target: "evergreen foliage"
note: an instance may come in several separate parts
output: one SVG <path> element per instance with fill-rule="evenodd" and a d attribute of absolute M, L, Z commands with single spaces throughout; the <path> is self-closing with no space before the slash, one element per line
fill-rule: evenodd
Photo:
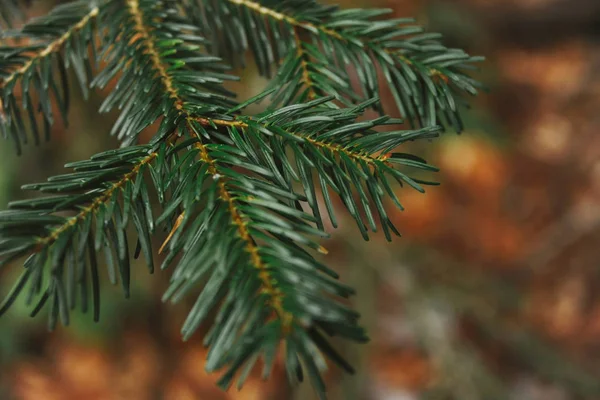
<path fill-rule="evenodd" d="M 12 27 L 13 21 L 15 19 L 19 20 L 23 18 L 21 6 L 28 5 L 31 1 L 8 0 L 0 2 L 0 28 L 4 29 Z"/>
<path fill-rule="evenodd" d="M 67 326 L 72 309 L 91 310 L 96 321 L 100 311 L 99 280 L 104 273 L 129 296 L 131 259 L 143 255 L 152 274 L 154 267 L 153 237 L 165 240 L 158 251 L 167 254 L 160 268 L 172 270 L 171 281 L 163 300 L 177 302 L 202 288 L 181 332 L 187 340 L 216 311 L 210 330 L 204 340 L 209 349 L 206 369 L 226 371 L 219 383 L 227 389 L 236 377 L 240 387 L 256 361 L 262 357 L 267 378 L 282 342 L 290 381 L 302 380 L 305 371 L 320 395 L 326 396 L 322 375 L 327 358 L 349 371 L 353 370 L 331 346 L 325 336 L 337 336 L 359 342 L 368 340 L 347 300 L 354 291 L 337 280 L 337 274 L 315 259 L 315 252 L 327 253 L 318 240 L 324 236 L 325 215 L 335 227 L 334 201 L 339 198 L 364 236 L 380 228 L 388 240 L 399 234 L 386 214 L 389 202 L 402 207 L 394 188 L 405 184 L 421 191 L 429 183 L 410 176 L 413 170 L 437 171 L 423 159 L 396 150 L 406 142 L 437 137 L 446 123 L 461 131 L 460 108 L 463 93 L 476 94 L 478 84 L 464 72 L 480 59 L 441 45 L 438 35 L 425 32 L 405 19 L 384 19 L 387 10 L 342 10 L 307 0 L 274 1 L 220 0 L 82 0 L 63 5 L 17 30 L 3 31 L 8 44 L 0 47 L 1 128 L 4 136 L 11 139 L 20 153 L 27 142 L 41 142 L 40 123 L 47 139 L 58 108 L 65 125 L 68 121 L 70 84 L 74 78 L 84 93 L 116 82 L 100 108 L 101 113 L 117 108 L 121 114 L 110 132 L 121 140 L 121 148 L 94 155 L 91 159 L 67 164 L 72 171 L 23 188 L 45 193 L 49 196 L 14 202 L 0 216 L 0 266 L 25 258 L 22 274 L 0 307 L 1 315 L 23 294 L 34 316 L 47 306 L 51 330 L 59 321 Z M 223 83 L 237 79 L 220 57 L 234 65 L 243 65 L 249 48 L 261 74 L 273 77 L 271 89 L 239 105 Z M 379 85 L 389 85 L 396 100 L 397 110 L 415 129 L 397 130 L 400 120 L 384 115 L 378 100 Z M 247 105 L 267 100 L 267 111 L 257 115 L 244 115 Z M 159 126 L 150 144 L 139 143 L 139 134 L 155 123 Z M 368 121 L 360 116 L 371 107 L 383 114 Z M 2 16 L 13 15 L 14 2 L 3 3 Z M 355 72 L 361 90 L 356 92 L 351 77 Z M 155 198 L 160 205 L 160 212 L 151 206 Z"/>

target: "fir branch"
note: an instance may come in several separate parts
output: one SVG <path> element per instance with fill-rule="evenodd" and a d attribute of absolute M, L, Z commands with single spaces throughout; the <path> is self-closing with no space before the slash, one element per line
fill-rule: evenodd
<path fill-rule="evenodd" d="M 209 346 L 207 369 L 214 370 L 230 365 L 220 383 L 225 388 L 229 386 L 236 371 L 244 364 L 251 368 L 257 356 L 264 352 L 269 372 L 273 361 L 273 353 L 279 341 L 284 340 L 293 353 L 287 367 L 293 376 L 297 367 L 292 361 L 302 356 L 310 371 L 317 371 L 326 368 L 319 352 L 339 360 L 339 356 L 318 340 L 318 330 L 330 331 L 357 341 L 365 340 L 364 333 L 357 325 L 358 315 L 325 294 L 346 297 L 352 293 L 350 289 L 320 275 L 324 273 L 335 279 L 337 275 L 318 263 L 301 247 L 306 246 L 322 251 L 322 247 L 304 235 L 324 236 L 309 225 L 314 219 L 283 201 L 282 196 L 289 202 L 303 199 L 276 183 L 268 170 L 251 164 L 252 158 L 243 151 L 227 145 L 201 144 L 199 137 L 194 145 L 200 162 L 188 159 L 181 166 L 181 181 L 174 183 L 177 188 L 160 221 L 176 215 L 177 206 L 184 208 L 177 218 L 177 229 L 168 243 L 169 254 L 162 268 L 168 266 L 180 253 L 182 257 L 173 271 L 172 282 L 164 298 L 179 301 L 201 280 L 207 279 L 207 284 L 185 322 L 182 332 L 186 339 L 195 332 L 210 310 L 220 304 L 217 320 L 204 342 Z M 316 372 L 310 375 L 320 393 L 324 390 L 321 379 Z M 189 128 L 200 136 L 204 126 L 192 123 Z M 231 168 L 249 166 L 250 170 L 241 174 Z M 238 385 L 243 383 L 248 375 L 242 373 Z"/>
<path fill-rule="evenodd" d="M 238 300 L 240 305 L 253 304 L 258 316 L 263 315 L 265 308 L 273 310 L 272 316 L 265 315 L 254 323 L 247 321 L 248 316 L 237 320 L 235 329 L 220 334 L 215 337 L 216 344 L 211 347 L 207 368 L 214 369 L 230 364 L 230 368 L 222 380 L 223 386 L 228 386 L 234 374 L 249 357 L 274 346 L 274 342 L 267 341 L 255 342 L 262 329 L 269 329 L 272 340 L 285 340 L 296 349 L 292 353 L 300 352 L 311 371 L 322 370 L 326 365 L 314 355 L 317 348 L 306 335 L 319 335 L 312 324 L 355 340 L 364 340 L 364 334 L 358 326 L 356 313 L 341 310 L 334 300 L 321 303 L 317 309 L 312 301 L 325 301 L 322 289 L 346 297 L 348 290 L 325 282 L 311 286 L 311 302 L 304 298 L 306 294 L 287 283 L 284 291 L 279 282 L 288 282 L 291 276 L 285 265 L 287 258 L 276 254 L 285 248 L 291 257 L 294 253 L 298 264 L 313 271 L 314 275 L 309 279 L 320 281 L 318 271 L 324 269 L 300 247 L 307 246 L 323 251 L 322 247 L 297 232 L 323 235 L 301 220 L 300 213 L 271 195 L 253 201 L 257 194 L 248 192 L 249 186 L 258 185 L 281 196 L 291 196 L 291 187 L 280 182 L 276 186 L 271 179 L 273 168 L 242 157 L 236 152 L 227 154 L 221 146 L 216 152 L 203 143 L 202 137 L 211 137 L 207 131 L 219 126 L 234 129 L 244 126 L 244 122 L 235 121 L 224 108 L 214 107 L 202 109 L 196 98 L 190 98 L 187 88 L 197 81 L 184 82 L 187 76 L 176 74 L 181 65 L 174 68 L 166 68 L 167 63 L 177 63 L 163 58 L 164 51 L 158 53 L 156 35 L 162 35 L 163 23 L 161 19 L 174 14 L 160 10 L 163 5 L 169 6 L 169 2 L 156 3 L 129 1 L 128 13 L 135 24 L 131 32 L 126 33 L 125 43 L 140 43 L 134 48 L 140 57 L 150 61 L 142 65 L 150 65 L 150 71 L 144 69 L 144 77 L 161 83 L 143 95 L 163 104 L 163 120 L 154 140 L 155 144 L 163 143 L 177 133 L 195 137 L 201 165 L 190 161 L 185 172 L 180 173 L 187 178 L 178 184 L 166 209 L 171 214 L 179 203 L 187 204 L 177 218 L 163 249 L 169 249 L 168 261 L 172 260 L 183 247 L 187 251 L 174 271 L 173 284 L 164 298 L 177 294 L 177 299 L 184 293 L 204 275 L 211 261 L 206 260 L 200 265 L 187 262 L 195 254 L 190 246 L 196 245 L 197 229 L 186 230 L 186 223 L 193 220 L 195 208 L 202 204 L 191 195 L 199 193 L 208 198 L 218 199 L 216 205 L 206 204 L 193 226 L 207 226 L 220 239 L 213 243 L 209 237 L 202 239 L 203 246 L 196 250 L 202 252 L 215 246 L 215 253 L 223 257 L 215 262 L 230 273 L 232 258 L 243 265 L 247 265 L 255 276 L 257 287 Z M 236 297 L 240 294 L 218 274 L 212 276 L 184 324 L 183 333 L 185 338 L 190 336 L 204 319 L 209 306 L 204 304 L 207 300 L 214 305 L 217 293 L 229 293 Z M 258 181 L 248 182 L 230 168 L 241 167 L 258 175 Z M 283 213 L 292 222 L 275 219 L 260 220 L 273 212 Z M 319 341 L 322 351 L 335 359 L 341 359 L 331 349 Z M 310 375 L 321 392 L 323 384 L 316 372 Z M 187 59 L 203 58 L 193 49 L 187 49 Z M 277 246 L 271 245 L 266 239 L 258 241 L 257 236 L 283 242 Z M 182 269 L 201 268 L 197 273 L 182 274 Z M 135 107 L 144 102 L 134 94 L 131 98 Z M 209 188 L 201 186 L 207 175 L 213 183 Z M 143 117 L 144 124 L 154 122 L 155 116 Z M 222 341 L 230 342 L 229 349 L 218 345 Z M 250 210 L 265 207 L 261 214 Z M 272 264 L 266 261 L 265 254 L 274 260 Z M 239 240 L 242 244 L 241 249 L 234 244 Z M 145 127 L 141 124 L 133 133 Z M 247 274 L 243 269 L 235 274 Z M 122 89 L 118 87 L 114 93 L 120 93 Z M 249 339 L 254 347 L 248 348 Z M 223 219 L 230 221 L 223 225 Z M 295 365 L 287 366 L 296 370 Z M 295 311 L 289 310 L 293 304 Z M 289 225 L 290 229 L 281 229 Z"/>
<path fill-rule="evenodd" d="M 399 120 L 383 117 L 372 121 L 356 122 L 361 113 L 373 103 L 368 102 L 351 109 L 337 109 L 325 104 L 331 99 L 325 98 L 308 103 L 289 106 L 274 112 L 269 111 L 255 117 L 239 117 L 233 121 L 218 121 L 202 118 L 198 120 L 205 126 L 226 129 L 232 141 L 240 148 L 252 148 L 258 141 L 263 146 L 269 146 L 271 155 L 255 156 L 253 161 L 267 167 L 275 161 L 284 167 L 277 171 L 283 184 L 292 188 L 294 180 L 301 182 L 319 228 L 324 228 L 312 175 L 317 175 L 320 188 L 333 226 L 337 224 L 328 190 L 334 190 L 355 220 L 364 238 L 368 240 L 368 229 L 378 231 L 372 209 L 378 214 L 381 228 L 387 239 L 391 241 L 391 233 L 400 234 L 386 214 L 385 198 L 389 197 L 399 208 L 403 209 L 393 190 L 389 178 L 400 184 L 406 184 L 423 193 L 422 184 L 434 184 L 410 176 L 401 171 L 399 167 L 434 171 L 438 170 L 419 157 L 394 152 L 398 146 L 408 141 L 435 138 L 441 132 L 438 126 L 415 131 L 376 132 L 372 129 L 379 126 L 398 124 Z M 292 167 L 287 154 L 282 149 L 288 147 L 295 155 L 296 168 Z M 355 190 L 359 193 L 360 206 L 354 201 L 353 194 Z M 360 207 L 367 218 L 368 225 L 364 223 Z M 362 187 L 364 183 L 366 191 Z"/>
<path fill-rule="evenodd" d="M 153 35 L 148 29 L 145 20 L 144 12 L 138 0 L 128 0 L 127 5 L 135 23 L 133 38 L 138 38 L 143 44 L 145 53 L 149 56 L 153 69 L 160 80 L 168 97 L 173 100 L 175 109 L 178 115 L 186 120 L 188 126 L 193 119 L 184 108 L 186 103 L 180 94 L 172 77 L 167 71 L 155 46 Z M 272 296 L 271 304 L 280 318 L 285 321 L 284 326 L 290 325 L 292 319 L 291 315 L 283 310 L 281 304 L 281 295 L 272 285 L 263 262 L 258 254 L 257 248 L 248 232 L 242 215 L 238 209 L 232 195 L 228 191 L 226 183 L 222 180 L 219 184 L 219 196 L 227 205 L 232 223 L 236 226 L 240 237 L 246 242 L 246 250 L 251 256 L 252 264 L 261 273 L 263 284 L 263 290 Z M 199 141 L 196 146 L 200 151 L 200 157 L 209 167 L 207 173 L 214 177 L 218 175 L 217 168 L 214 160 L 210 158 L 207 148 Z M 229 122 L 228 126 L 236 126 L 236 122 Z M 227 122 L 216 120 L 223 123 Z"/>
<path fill-rule="evenodd" d="M 98 263 L 96 253 L 104 248 L 108 262 L 112 265 L 112 250 L 117 256 L 120 276 L 125 294 L 129 295 L 130 268 L 125 229 L 132 218 L 138 235 L 138 247 L 142 250 L 151 272 L 153 268 L 152 252 L 149 237 L 154 225 L 148 202 L 149 197 L 143 174 L 157 160 L 158 154 L 148 146 L 139 146 L 96 154 L 90 160 L 68 164 L 75 172 L 51 178 L 46 183 L 23 186 L 26 189 L 65 194 L 13 202 L 8 205 L 11 210 L 0 212 L 0 264 L 4 265 L 24 256 L 28 256 L 21 278 L 0 306 L 0 316 L 10 307 L 29 283 L 27 304 L 31 305 L 37 297 L 37 302 L 31 314 L 36 315 L 50 299 L 49 327 L 53 330 L 59 316 L 65 326 L 69 324 L 69 310 L 77 307 L 77 297 L 83 311 L 88 309 L 88 285 L 91 277 L 94 320 L 98 321 L 100 310 Z M 66 218 L 60 215 L 66 211 L 78 211 L 75 215 Z M 116 276 L 109 265 L 109 274 L 112 282 L 116 284 Z M 51 276 L 48 284 L 44 289 L 42 281 L 44 275 Z"/>
<path fill-rule="evenodd" d="M 198 52 L 199 45 L 206 41 L 195 33 L 196 29 L 174 11 L 174 1 L 128 0 L 112 0 L 107 7 L 107 13 L 120 17 L 105 37 L 106 46 L 102 55 L 109 61 L 107 67 L 94 79 L 93 86 L 102 88 L 120 75 L 117 85 L 102 105 L 101 112 L 106 112 L 116 107 L 122 109 L 122 115 L 111 131 L 127 144 L 133 143 L 140 132 L 160 118 L 170 122 L 200 110 L 206 115 L 217 116 L 235 104 L 230 98 L 234 95 L 221 86 L 224 81 L 237 79 L 237 77 L 221 73 L 229 68 L 219 63 L 219 59 Z"/>
<path fill-rule="evenodd" d="M 188 126 L 193 119 L 184 109 L 185 102 L 172 78 L 168 73 L 155 46 L 153 37 L 144 21 L 146 20 L 138 0 L 128 0 L 127 5 L 135 23 L 133 39 L 137 36 L 144 44 L 144 50 L 151 60 L 152 68 L 160 80 L 168 97 L 173 100 L 175 109 L 179 115 L 185 119 Z M 281 306 L 280 294 L 273 287 L 266 271 L 264 263 L 260 258 L 253 240 L 248 233 L 242 215 L 238 209 L 232 195 L 228 191 L 226 183 L 222 180 L 219 184 L 219 196 L 227 205 L 232 223 L 236 226 L 240 237 L 246 242 L 246 251 L 250 254 L 254 267 L 259 270 L 261 275 L 266 275 L 263 279 L 264 291 L 271 294 L 273 298 L 271 304 L 281 318 L 286 321 L 287 326 L 291 321 L 291 314 L 284 312 Z M 214 177 L 218 175 L 217 168 L 214 160 L 210 158 L 207 148 L 199 141 L 196 146 L 200 151 L 200 157 L 209 167 L 207 173 Z M 236 126 L 236 122 L 228 122 L 228 126 Z M 227 122 L 216 120 L 222 123 Z"/>
<path fill-rule="evenodd" d="M 221 180 L 219 184 L 219 196 L 227 205 L 232 223 L 237 227 L 238 234 L 246 243 L 246 250 L 251 256 L 253 266 L 260 272 L 264 286 L 263 290 L 272 296 L 271 304 L 280 318 L 285 321 L 284 326 L 290 325 L 292 319 L 291 315 L 283 310 L 281 304 L 281 294 L 272 285 L 264 264 L 258 253 L 257 248 L 247 229 L 242 215 L 237 208 L 233 197 L 229 192 L 225 181 Z M 174 107 L 182 117 L 186 119 L 188 125 L 192 121 L 192 117 L 184 111 L 184 101 L 176 88 L 172 78 L 167 72 L 155 47 L 153 39 L 144 22 L 144 16 L 138 0 L 128 0 L 127 5 L 135 22 L 135 30 L 141 41 L 145 42 L 145 49 L 151 60 L 153 68 L 163 85 L 166 93 L 174 102 Z M 219 175 L 214 160 L 210 158 L 207 148 L 199 141 L 196 146 L 200 151 L 200 157 L 208 166 L 207 173 L 214 177 Z M 211 120 L 212 123 L 218 122 L 230 126 L 237 126 L 237 123 L 218 120 Z"/>
<path fill-rule="evenodd" d="M 437 170 L 418 157 L 394 151 L 408 141 L 433 138 L 439 134 L 437 113 L 458 113 L 452 89 L 470 90 L 476 84 L 457 70 L 474 60 L 445 49 L 427 37 L 412 37 L 413 28 L 404 28 L 402 22 L 377 20 L 382 11 L 345 11 L 304 0 L 281 2 L 235 0 L 194 2 L 170 0 L 104 0 L 96 8 L 83 0 L 63 6 L 21 31 L 43 42 L 37 46 L 0 48 L 0 71 L 6 79 L 2 87 L 5 133 L 14 136 L 18 145 L 27 138 L 13 91 L 18 81 L 26 94 L 24 103 L 37 139 L 33 105 L 27 87 L 34 82 L 47 129 L 53 123 L 49 101 L 54 96 L 64 116 L 68 107 L 66 69 L 69 59 L 85 91 L 92 73 L 87 50 L 99 39 L 104 66 L 90 84 L 101 89 L 117 81 L 99 111 L 122 111 L 111 132 L 122 141 L 122 148 L 93 156 L 91 160 L 70 164 L 76 171 L 27 188 L 61 195 L 11 203 L 12 211 L 0 213 L 0 264 L 28 255 L 23 274 L 0 308 L 1 315 L 29 284 L 28 304 L 38 298 L 32 314 L 37 314 L 50 301 L 49 327 L 69 321 L 69 310 L 77 305 L 76 289 L 83 309 L 87 309 L 87 289 L 90 276 L 95 320 L 99 312 L 98 251 L 104 249 L 110 280 L 115 284 L 118 276 L 112 262 L 115 253 L 121 282 L 127 295 L 130 281 L 130 254 L 126 229 L 132 219 L 138 238 L 135 257 L 142 253 L 153 271 L 151 236 L 156 225 L 169 232 L 158 252 L 167 254 L 161 268 L 174 267 L 164 300 L 179 301 L 199 285 L 203 287 L 181 330 L 187 340 L 215 309 L 216 318 L 204 340 L 209 349 L 207 370 L 227 369 L 219 384 L 229 387 L 238 371 L 241 387 L 257 359 L 263 355 L 268 377 L 279 342 L 286 342 L 285 364 L 291 381 L 299 380 L 304 368 L 322 399 L 326 395 L 321 373 L 327 366 L 325 356 L 346 370 L 353 371 L 323 337 L 324 332 L 362 343 L 367 337 L 358 324 L 359 315 L 343 303 L 354 291 L 337 281 L 337 274 L 315 260 L 311 251 L 326 253 L 317 238 L 326 237 L 315 186 L 318 181 L 330 219 L 336 225 L 330 191 L 337 193 L 364 235 L 380 226 L 388 239 L 398 232 L 388 217 L 385 202 L 389 198 L 400 207 L 391 180 L 423 191 L 423 181 L 409 176 L 400 169 Z M 268 76 L 275 61 L 290 49 L 272 85 L 277 86 L 269 111 L 253 116 L 240 116 L 237 112 L 269 95 L 270 90 L 240 105 L 232 99 L 235 94 L 222 87 L 224 82 L 237 79 L 218 58 L 204 53 L 202 47 L 213 48 L 221 39 L 229 46 L 225 52 L 242 63 L 245 47 L 252 47 L 260 72 Z M 417 130 L 381 132 L 377 128 L 402 122 L 386 116 L 358 122 L 365 109 L 378 105 L 376 61 L 397 94 L 400 111 L 427 128 Z M 196 27 L 182 11 L 214 12 L 212 42 L 197 34 L 207 26 Z M 163 212 L 156 221 L 153 216 L 145 175 L 150 176 Z M 355 95 L 344 61 L 355 64 L 364 93 Z M 150 145 L 135 146 L 140 132 L 161 121 Z M 63 98 L 58 93 L 51 63 L 57 63 L 63 82 Z M 226 29 L 220 25 L 228 15 L 244 29 Z M 336 98 L 348 106 L 342 109 L 332 101 Z M 296 181 L 301 183 L 302 193 L 295 191 Z M 57 214 L 72 210 L 71 218 Z M 50 276 L 47 286 L 42 285 L 44 275 Z M 303 210 L 308 203 L 313 215 Z"/>
<path fill-rule="evenodd" d="M 52 230 L 48 235 L 37 240 L 38 244 L 37 252 L 41 251 L 41 247 L 45 247 L 50 245 L 57 241 L 60 236 L 68 230 L 95 213 L 110 200 L 117 191 L 123 191 L 126 184 L 134 180 L 144 166 L 152 162 L 158 155 L 155 151 L 141 159 L 134 164 L 132 169 L 107 188 L 101 192 L 101 195 L 94 199 L 92 203 L 84 208 L 76 215 L 67 219 L 65 223 Z"/>
<path fill-rule="evenodd" d="M 17 153 L 21 154 L 21 147 L 28 142 L 27 123 L 37 145 L 41 141 L 36 115 L 38 111 L 42 114 L 46 140 L 49 139 L 50 127 L 55 123 L 52 108 L 52 98 L 56 101 L 65 125 L 70 101 L 67 68 L 73 66 L 85 98 L 88 94 L 88 81 L 92 69 L 88 55 L 88 44 L 95 42 L 93 25 L 100 13 L 100 8 L 87 1 L 78 1 L 57 7 L 47 15 L 34 20 L 27 24 L 14 35 L 28 41 L 29 44 L 0 47 L 0 129 L 5 137 L 11 136 L 15 144 Z M 23 118 L 18 102 L 16 89 L 21 88 L 22 106 L 27 115 Z M 60 76 L 60 84 L 54 76 L 55 72 Z M 38 104 L 33 103 L 36 98 Z"/>
<path fill-rule="evenodd" d="M 14 80 L 21 78 L 36 64 L 40 63 L 42 59 L 47 57 L 51 54 L 61 51 L 66 42 L 76 33 L 84 29 L 90 21 L 98 16 L 99 12 L 99 7 L 93 7 L 90 11 L 81 18 L 78 22 L 67 29 L 65 33 L 61 36 L 51 41 L 44 47 L 31 52 L 31 54 L 27 54 L 28 60 L 21 66 L 13 71 L 0 82 L 0 89 L 11 85 Z M 31 26 L 24 28 L 23 32 L 26 34 L 28 30 L 31 30 Z"/>
<path fill-rule="evenodd" d="M 271 296 L 270 303 L 278 316 L 283 322 L 284 329 L 288 329 L 292 321 L 292 315 L 282 309 L 281 292 L 273 287 L 265 264 L 258 254 L 258 250 L 246 227 L 243 216 L 238 209 L 234 197 L 228 192 L 226 181 L 222 179 L 219 184 L 219 196 L 227 205 L 232 223 L 236 226 L 239 236 L 246 244 L 246 250 L 251 256 L 252 265 L 259 271 L 263 285 L 263 291 Z M 138 0 L 128 0 L 127 5 L 135 23 L 135 31 L 140 40 L 145 43 L 145 51 L 149 56 L 152 64 L 152 68 L 161 81 L 165 91 L 169 98 L 174 101 L 174 107 L 180 116 L 187 121 L 188 126 L 193 119 L 184 109 L 185 101 L 179 93 L 172 78 L 168 73 L 154 44 L 154 40 L 144 21 L 144 16 Z M 209 166 L 207 173 L 214 177 L 219 175 L 214 160 L 210 158 L 208 151 L 202 143 L 198 142 L 196 146 L 200 151 L 200 159 Z M 229 126 L 236 126 L 236 123 L 216 120 Z M 215 123 L 215 119 L 210 122 Z"/>
<path fill-rule="evenodd" d="M 333 6 L 324 6 L 312 1 L 297 1 L 274 3 L 268 1 L 230 0 L 223 2 L 204 0 L 202 7 L 195 9 L 198 23 L 206 22 L 207 34 L 212 34 L 213 42 L 226 44 L 214 48 L 216 53 L 223 54 L 231 61 L 240 61 L 250 43 L 260 72 L 266 75 L 270 75 L 270 65 L 278 61 L 273 55 L 288 53 L 273 84 L 281 88 L 273 103 L 286 105 L 307 100 L 307 87 L 318 88 L 321 95 L 335 95 L 340 101 L 352 102 L 357 100 L 353 82 L 345 71 L 349 63 L 355 68 L 362 91 L 360 101 L 378 96 L 380 81 L 376 66 L 382 70 L 385 81 L 392 91 L 398 110 L 414 126 L 428 126 L 450 124 L 458 133 L 463 129 L 458 107 L 465 102 L 460 95 L 465 93 L 476 95 L 479 84 L 465 73 L 481 57 L 472 57 L 460 50 L 446 48 L 437 40 L 440 35 L 425 33 L 419 26 L 407 25 L 413 21 L 409 19 L 384 20 L 380 19 L 390 10 L 341 10 Z M 299 46 L 300 30 L 308 35 L 315 46 L 315 51 L 298 51 L 312 45 L 305 43 Z M 242 26 L 243 30 L 228 30 L 223 28 L 232 24 Z M 292 48 L 298 50 L 291 55 Z"/>
<path fill-rule="evenodd" d="M 269 296 L 269 304 L 273 309 L 277 316 L 282 322 L 282 328 L 284 332 L 289 330 L 294 319 L 293 315 L 284 309 L 282 300 L 283 295 L 280 289 L 273 284 L 273 279 L 269 272 L 269 268 L 260 255 L 256 242 L 250 234 L 247 225 L 248 221 L 248 217 L 241 212 L 235 198 L 229 191 L 226 178 L 224 179 L 219 179 L 218 188 L 218 193 L 220 198 L 227 206 L 231 222 L 235 225 L 238 235 L 245 243 L 245 250 L 250 256 L 252 266 L 257 270 L 262 286 L 261 292 Z M 207 173 L 214 178 L 220 176 L 216 163 L 210 156 L 205 146 L 200 141 L 195 145 L 200 151 L 200 159 L 208 165 Z"/>

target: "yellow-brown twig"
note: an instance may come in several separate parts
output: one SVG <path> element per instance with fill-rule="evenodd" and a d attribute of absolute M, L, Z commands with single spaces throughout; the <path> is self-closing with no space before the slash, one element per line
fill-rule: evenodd
<path fill-rule="evenodd" d="M 318 96 L 314 88 L 314 84 L 310 77 L 310 73 L 308 63 L 306 60 L 306 52 L 303 47 L 303 43 L 300 37 L 300 33 L 297 31 L 296 27 L 293 27 L 293 31 L 297 52 L 297 57 L 301 59 L 302 76 L 302 80 L 306 87 L 307 87 L 308 93 L 307 95 L 309 100 L 313 100 Z"/>
<path fill-rule="evenodd" d="M 178 217 L 171 231 L 163 243 L 158 252 L 159 254 L 163 254 L 162 253 L 183 222 L 185 215 L 184 211 Z"/>
<path fill-rule="evenodd" d="M 301 138 L 316 147 L 328 150 L 335 154 L 340 154 L 342 153 L 352 159 L 365 161 L 369 164 L 372 164 L 377 161 L 384 161 L 389 157 L 386 155 L 380 155 L 375 157 L 368 154 L 352 151 L 347 148 L 340 145 L 333 144 L 313 139 L 309 137 L 292 132 L 288 132 L 288 134 Z M 243 129 L 248 128 L 248 124 L 241 121 L 227 121 L 205 118 L 194 118 L 194 120 L 206 126 L 211 126 L 215 125 L 218 126 L 237 127 Z"/>
<path fill-rule="evenodd" d="M 273 310 L 281 321 L 285 331 L 289 330 L 293 320 L 293 315 L 284 309 L 283 304 L 283 294 L 279 288 L 274 284 L 274 280 L 269 271 L 269 267 L 261 258 L 258 247 L 255 243 L 248 229 L 246 221 L 236 206 L 236 200 L 227 189 L 226 185 L 226 181 L 222 179 L 218 183 L 220 199 L 227 204 L 232 223 L 235 225 L 239 235 L 246 244 L 245 249 L 250 256 L 251 264 L 258 270 L 262 288 L 261 293 L 266 294 L 269 298 L 269 303 Z M 196 145 L 200 152 L 200 158 L 209 165 L 208 173 L 215 177 L 219 174 L 214 160 L 210 156 L 205 146 L 200 143 Z"/>
<path fill-rule="evenodd" d="M 140 170 L 144 165 L 149 163 L 157 157 L 157 153 L 152 153 L 140 160 L 140 161 L 132 170 L 132 171 L 123 176 L 123 178 L 113 184 L 88 206 L 83 209 L 76 215 L 70 218 L 63 224 L 56 229 L 52 231 L 49 235 L 38 240 L 38 246 L 46 246 L 57 240 L 60 235 L 70 229 L 78 222 L 86 218 L 89 214 L 93 213 L 99 209 L 99 207 L 110 199 L 115 191 L 121 188 L 129 181 L 136 177 Z"/>
<path fill-rule="evenodd" d="M 176 108 L 181 111 L 183 107 L 183 102 L 174 86 L 172 79 L 169 75 L 160 58 L 160 54 L 157 50 L 143 19 L 143 15 L 140 9 L 138 0 L 128 0 L 127 4 L 135 23 L 135 31 L 138 33 L 130 39 L 129 45 L 133 45 L 136 41 L 141 40 L 143 41 L 146 47 L 145 51 L 149 56 L 155 71 L 160 77 L 165 87 L 166 91 L 173 100 L 174 98 Z"/>
<path fill-rule="evenodd" d="M 243 6 L 255 11 L 262 15 L 268 16 L 280 21 L 284 21 L 293 26 L 297 26 L 315 33 L 319 31 L 340 40 L 345 40 L 340 34 L 333 30 L 306 22 L 300 21 L 294 18 L 281 13 L 267 7 L 265 7 L 260 4 L 253 1 L 245 0 L 227 0 L 232 3 Z"/>

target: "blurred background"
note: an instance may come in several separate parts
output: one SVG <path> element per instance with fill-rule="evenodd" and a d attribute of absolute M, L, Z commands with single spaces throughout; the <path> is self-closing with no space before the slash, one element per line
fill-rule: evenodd
<path fill-rule="evenodd" d="M 378 235 L 365 244 L 351 220 L 343 223 L 326 244 L 330 252 L 325 261 L 339 270 L 343 280 L 359 290 L 353 301 L 372 337 L 370 345 L 335 344 L 357 368 L 356 376 L 344 376 L 333 368 L 327 376 L 331 400 L 492 400 L 496 399 L 537 400 L 600 399 L 600 77 L 600 0 L 337 0 L 344 7 L 391 7 L 397 16 L 414 16 L 431 30 L 444 33 L 448 44 L 488 58 L 478 76 L 491 90 L 481 95 L 465 115 L 467 130 L 460 136 L 449 133 L 431 143 L 411 145 L 411 149 L 442 169 L 434 178 L 442 184 L 423 195 L 407 189 L 398 194 L 407 211 L 392 214 L 404 236 L 390 244 Z M 190 304 L 164 305 L 159 300 L 168 280 L 168 270 L 149 277 L 144 266 L 139 265 L 131 300 L 125 300 L 118 289 L 104 285 L 101 323 L 93 325 L 90 315 L 76 315 L 73 326 L 48 334 L 44 317 L 30 319 L 21 304 L 0 320 L 0 399 L 37 400 L 97 399 L 310 400 L 315 397 L 309 385 L 290 388 L 281 368 L 266 383 L 252 377 L 243 390 L 224 393 L 215 387 L 216 375 L 206 375 L 200 337 L 183 344 L 178 331 Z M 0 146 L 0 205 L 3 209 L 9 200 L 26 197 L 19 185 L 45 180 L 49 175 L 61 173 L 64 162 L 86 158 L 117 143 L 106 134 L 115 116 L 97 114 L 100 93 L 88 103 L 76 102 L 67 131 L 57 125 L 51 142 L 38 148 L 27 147 L 24 156 L 17 158 L 8 142 Z M 257 93 L 265 84 L 251 68 L 242 72 L 242 83 L 235 86 L 243 99 Z M 0 293 L 7 293 L 17 268 L 0 270 Z M 54 1 L 35 1 L 31 15 L 43 13 Z"/>

